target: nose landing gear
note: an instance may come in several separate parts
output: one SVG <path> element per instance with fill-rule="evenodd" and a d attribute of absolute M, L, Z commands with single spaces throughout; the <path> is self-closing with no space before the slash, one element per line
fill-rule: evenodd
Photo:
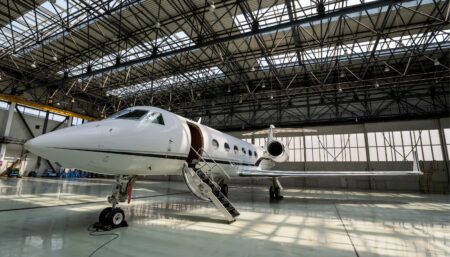
<path fill-rule="evenodd" d="M 133 186 L 136 180 L 137 176 L 128 176 L 120 175 L 116 177 L 116 185 L 111 196 L 108 196 L 108 202 L 112 204 L 112 207 L 108 207 L 102 210 L 99 216 L 99 224 L 103 226 L 111 226 L 112 228 L 116 228 L 120 227 L 127 226 L 127 222 L 125 220 L 125 213 L 121 208 L 116 206 L 121 202 L 125 202 L 128 198 L 128 203 L 130 203 L 131 199 L 132 186 Z"/>

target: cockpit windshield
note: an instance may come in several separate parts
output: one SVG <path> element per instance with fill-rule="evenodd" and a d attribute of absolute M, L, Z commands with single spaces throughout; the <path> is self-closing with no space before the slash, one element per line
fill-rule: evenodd
<path fill-rule="evenodd" d="M 131 109 L 127 109 L 122 111 L 121 111 L 109 117 L 109 119 L 119 119 L 138 120 L 140 119 L 148 113 L 148 110 Z"/>

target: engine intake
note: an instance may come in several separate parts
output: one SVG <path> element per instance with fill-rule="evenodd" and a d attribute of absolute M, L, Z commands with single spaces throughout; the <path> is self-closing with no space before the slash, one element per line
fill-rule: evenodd
<path fill-rule="evenodd" d="M 268 142 L 266 150 L 269 158 L 276 162 L 284 162 L 289 158 L 288 153 L 285 146 L 282 142 L 275 140 Z"/>
<path fill-rule="evenodd" d="M 283 144 L 281 142 L 275 141 L 273 141 L 269 143 L 267 147 L 267 150 L 269 154 L 275 157 L 280 156 L 282 153 L 283 155 L 284 148 Z"/>

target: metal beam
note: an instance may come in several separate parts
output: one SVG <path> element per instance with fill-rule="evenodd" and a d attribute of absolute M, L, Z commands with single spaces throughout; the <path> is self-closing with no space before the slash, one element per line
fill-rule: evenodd
<path fill-rule="evenodd" d="M 121 63 L 113 66 L 107 67 L 86 73 L 83 73 L 66 79 L 55 81 L 49 85 L 60 84 L 69 79 L 76 79 L 103 73 L 142 63 L 153 61 L 157 59 L 192 51 L 201 48 L 211 46 L 221 43 L 233 41 L 266 33 L 294 27 L 324 19 L 327 19 L 365 10 L 382 7 L 388 5 L 392 5 L 412 1 L 410 0 L 382 0 L 343 8 L 325 14 L 325 16 L 316 15 L 297 20 L 293 20 L 288 22 L 252 31 L 219 37 L 209 41 L 199 42 L 195 45 L 182 48 L 158 54 Z M 50 86 L 48 85 L 40 85 L 43 86 Z"/>
<path fill-rule="evenodd" d="M 77 117 L 83 119 L 93 121 L 91 120 L 96 120 L 96 118 L 89 116 L 57 108 L 50 106 L 37 103 L 30 101 L 18 96 L 9 95 L 5 94 L 0 94 L 0 100 L 3 100 L 9 102 L 14 102 L 19 104 L 28 106 L 42 110 L 47 111 L 48 111 L 59 114 L 65 116 L 70 116 Z"/>

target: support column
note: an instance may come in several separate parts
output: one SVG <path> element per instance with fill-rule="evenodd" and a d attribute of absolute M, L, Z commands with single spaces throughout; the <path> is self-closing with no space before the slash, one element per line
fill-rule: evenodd
<path fill-rule="evenodd" d="M 42 135 L 46 133 L 47 127 L 48 126 L 49 114 L 50 114 L 49 111 L 46 111 L 46 114 L 43 126 Z M 42 158 L 39 156 L 38 155 L 36 166 L 36 170 L 38 170 L 41 166 Z"/>
<path fill-rule="evenodd" d="M 441 145 L 442 152 L 443 156 L 444 164 L 446 168 L 447 174 L 447 193 L 450 192 L 450 169 L 449 162 L 447 145 L 447 141 L 445 137 L 444 129 L 442 125 L 442 120 L 440 119 L 438 119 L 439 127 L 439 133 Z"/>
<path fill-rule="evenodd" d="M 365 146 L 366 156 L 366 170 L 369 171 L 371 170 L 370 161 L 370 156 L 368 143 L 368 139 L 367 132 L 366 123 L 364 123 L 363 126 L 363 130 Z M 373 177 L 371 176 L 369 176 L 369 190 L 372 190 L 373 186 Z"/>
<path fill-rule="evenodd" d="M 3 135 L 1 136 L 7 137 L 11 136 L 10 135 L 11 128 L 16 104 L 15 102 L 11 102 L 8 111 L 8 113 L 6 121 L 4 125 Z M 1 144 L 0 155 L 0 159 L 1 165 L 3 162 L 5 157 L 6 151 L 6 144 L 2 143 L 4 144 Z"/>
<path fill-rule="evenodd" d="M 303 132 L 301 135 L 302 138 L 303 150 L 304 167 L 304 171 L 307 171 L 307 166 L 306 153 L 306 149 L 305 136 Z"/>
<path fill-rule="evenodd" d="M 72 126 L 73 116 L 68 116 L 67 122 L 68 120 L 67 127 L 71 127 Z"/>

